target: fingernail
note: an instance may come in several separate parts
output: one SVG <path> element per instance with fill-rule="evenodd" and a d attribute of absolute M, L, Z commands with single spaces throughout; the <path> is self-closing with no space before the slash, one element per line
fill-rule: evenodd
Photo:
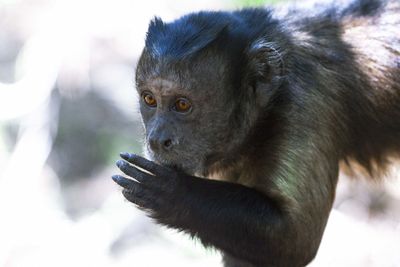
<path fill-rule="evenodd" d="M 114 182 L 118 182 L 120 179 L 119 180 L 120 176 L 118 175 L 113 175 L 112 178 Z"/>
<path fill-rule="evenodd" d="M 116 162 L 116 166 L 120 168 L 125 165 L 125 162 L 123 160 L 119 160 Z"/>
<path fill-rule="evenodd" d="M 128 160 L 130 158 L 130 154 L 126 152 L 121 152 L 120 155 L 123 159 Z"/>
<path fill-rule="evenodd" d="M 112 177 L 113 181 L 117 183 L 119 185 L 125 188 L 130 186 L 130 180 L 123 177 L 124 176 L 117 175 L 113 175 Z"/>

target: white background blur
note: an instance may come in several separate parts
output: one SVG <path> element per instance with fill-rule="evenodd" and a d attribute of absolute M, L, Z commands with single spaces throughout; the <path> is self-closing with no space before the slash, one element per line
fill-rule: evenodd
<path fill-rule="evenodd" d="M 134 68 L 144 43 L 145 34 L 149 20 L 156 15 L 169 21 L 185 13 L 202 9 L 230 9 L 261 1 L 209 0 L 162 1 L 158 0 L 137 1 L 125 0 L 0 0 L 0 266 L 10 267 L 25 266 L 136 266 L 140 267 L 171 266 L 221 266 L 219 254 L 212 250 L 205 250 L 198 241 L 194 241 L 183 235 L 156 225 L 134 206 L 123 199 L 119 189 L 109 177 L 118 171 L 114 164 L 120 151 L 141 152 L 142 132 L 134 86 Z M 400 174 L 395 167 L 386 183 L 376 186 L 342 177 L 338 190 L 337 198 L 319 254 L 311 266 L 359 266 L 394 267 L 400 265 Z"/>

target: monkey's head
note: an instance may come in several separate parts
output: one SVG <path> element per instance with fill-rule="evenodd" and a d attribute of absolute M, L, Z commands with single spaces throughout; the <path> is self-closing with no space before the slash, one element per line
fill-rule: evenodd
<path fill-rule="evenodd" d="M 267 105 L 279 78 L 278 71 L 280 63 L 270 55 L 278 51 L 272 44 L 264 40 L 252 40 L 250 32 L 241 29 L 234 16 L 223 15 L 215 16 L 216 12 L 204 12 L 186 16 L 167 24 L 156 18 L 150 24 L 147 35 L 146 44 L 136 70 L 136 81 L 138 93 L 140 97 L 140 108 L 146 132 L 146 146 L 150 157 L 161 164 L 175 167 L 189 174 L 199 173 L 203 174 L 207 173 L 207 168 L 222 158 L 226 158 L 245 142 L 246 137 L 257 120 L 261 109 Z"/>

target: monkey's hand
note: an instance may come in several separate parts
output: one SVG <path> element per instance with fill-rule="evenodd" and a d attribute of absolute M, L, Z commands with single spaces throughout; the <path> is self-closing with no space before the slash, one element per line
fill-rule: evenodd
<path fill-rule="evenodd" d="M 182 222 L 178 221 L 183 219 L 183 211 L 181 205 L 184 198 L 184 192 L 187 192 L 185 179 L 193 178 L 183 173 L 173 169 L 159 165 L 142 157 L 133 154 L 125 153 L 121 153 L 121 157 L 126 161 L 121 160 L 117 161 L 117 165 L 121 171 L 133 179 L 126 178 L 120 175 L 115 175 L 112 177 L 115 182 L 124 188 L 123 193 L 126 199 L 135 204 L 141 209 L 147 212 L 149 216 L 155 219 L 160 223 L 174 227 L 181 226 Z"/>
<path fill-rule="evenodd" d="M 146 212 L 159 223 L 188 233 L 192 236 L 198 236 L 205 246 L 211 245 L 239 258 L 248 260 L 259 266 L 266 266 L 271 260 L 276 259 L 281 260 L 278 256 L 281 252 L 276 245 L 292 239 L 291 222 L 287 222 L 282 215 L 282 211 L 278 203 L 263 193 L 239 184 L 201 178 L 189 175 L 173 169 L 159 165 L 136 155 L 124 153 L 120 155 L 124 160 L 117 161 L 117 165 L 129 178 L 118 175 L 112 176 L 115 182 L 124 188 L 123 195 L 130 201 Z M 277 262 L 276 266 L 298 266 L 294 264 L 284 265 Z"/>

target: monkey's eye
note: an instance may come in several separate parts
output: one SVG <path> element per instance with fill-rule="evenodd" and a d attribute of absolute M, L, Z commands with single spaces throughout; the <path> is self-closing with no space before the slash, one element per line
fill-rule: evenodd
<path fill-rule="evenodd" d="M 179 98 L 175 103 L 174 108 L 177 111 L 182 113 L 186 113 L 190 111 L 191 109 L 191 105 L 189 101 L 187 99 L 183 98 Z"/>
<path fill-rule="evenodd" d="M 152 94 L 148 92 L 144 92 L 142 95 L 142 98 L 146 105 L 150 106 L 151 107 L 156 107 L 157 105 L 156 99 L 155 98 Z"/>

